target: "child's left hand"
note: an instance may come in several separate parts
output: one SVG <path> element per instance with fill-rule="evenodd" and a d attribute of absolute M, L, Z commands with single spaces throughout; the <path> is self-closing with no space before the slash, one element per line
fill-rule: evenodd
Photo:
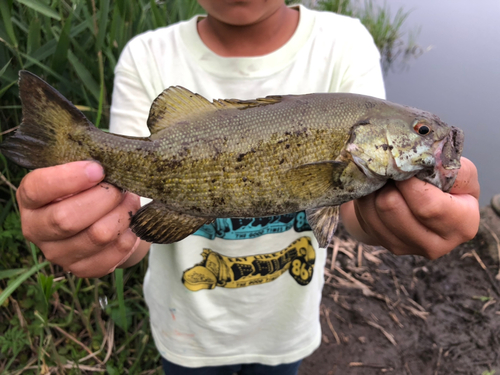
<path fill-rule="evenodd" d="M 473 238 L 478 231 L 480 218 L 478 201 L 480 190 L 476 166 L 469 160 L 462 157 L 461 167 L 454 185 L 449 194 L 445 193 L 436 187 L 416 178 L 388 184 L 380 190 L 360 199 L 344 204 L 341 209 L 344 224 L 347 230 L 357 239 L 368 244 L 383 246 L 395 254 L 399 255 L 410 254 L 422 255 L 430 259 L 434 259 L 446 254 L 460 244 Z"/>

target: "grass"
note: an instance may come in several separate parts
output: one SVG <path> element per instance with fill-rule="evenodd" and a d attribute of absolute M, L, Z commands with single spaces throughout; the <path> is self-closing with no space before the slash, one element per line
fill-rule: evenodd
<path fill-rule="evenodd" d="M 44 260 L 43 253 L 23 238 L 15 195 L 16 188 L 27 171 L 10 162 L 0 155 L 0 374 L 70 373 L 150 374 L 161 373 L 158 353 L 154 346 L 148 322 L 148 313 L 142 294 L 143 277 L 147 268 L 147 260 L 127 270 L 117 270 L 111 275 L 98 279 L 79 279 Z M 95 125 L 106 128 L 109 118 L 109 106 L 113 80 L 113 72 L 122 48 L 134 35 L 191 17 L 203 12 L 195 0 L 167 0 L 160 2 L 153 0 L 0 0 L 0 141 L 17 127 L 22 116 L 17 87 L 18 70 L 25 69 L 43 77 L 65 96 L 79 107 Z M 408 15 L 400 10 L 392 21 L 387 8 L 375 9 L 369 1 L 364 8 L 355 7 L 349 0 L 319 1 L 320 8 L 360 17 L 372 33 L 383 55 L 395 59 L 394 46 L 402 46 L 400 30 Z"/>
<path fill-rule="evenodd" d="M 368 30 L 374 39 L 374 41 L 381 53 L 383 70 L 386 73 L 392 68 L 405 64 L 409 59 L 417 57 L 422 53 L 422 49 L 415 42 L 419 29 L 413 29 L 408 32 L 408 41 L 403 40 L 405 33 L 402 28 L 411 12 L 399 7 L 394 16 L 391 16 L 391 11 L 386 2 L 383 6 L 375 6 L 372 0 L 365 0 L 362 6 L 360 1 L 350 0 L 318 0 L 318 7 L 323 10 L 335 12 L 354 17 L 359 18 Z"/>

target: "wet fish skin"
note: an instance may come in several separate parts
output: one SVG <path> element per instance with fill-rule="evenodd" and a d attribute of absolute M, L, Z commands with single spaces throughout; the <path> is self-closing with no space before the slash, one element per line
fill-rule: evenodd
<path fill-rule="evenodd" d="M 23 121 L 19 130 L 0 146 L 3 153 L 16 163 L 31 169 L 90 159 L 98 160 L 104 167 L 107 181 L 121 188 L 153 199 L 152 203 L 143 207 L 132 219 L 131 228 L 142 238 L 152 242 L 167 243 L 178 241 L 218 217 L 254 217 L 276 215 L 304 210 L 322 247 L 330 242 L 337 220 L 339 204 L 368 194 L 382 187 L 388 179 L 403 180 L 415 175 L 445 190 L 450 190 L 458 170 L 464 134 L 458 129 L 449 126 L 430 113 L 365 96 L 350 94 L 316 94 L 270 97 L 248 101 L 238 100 L 217 100 L 213 102 L 178 86 L 167 89 L 153 103 L 148 121 L 151 136 L 146 138 L 125 137 L 104 132 L 96 128 L 71 103 L 45 82 L 28 72 L 20 72 L 20 94 L 23 106 Z M 429 134 L 419 134 L 416 129 L 424 125 L 430 129 Z"/>

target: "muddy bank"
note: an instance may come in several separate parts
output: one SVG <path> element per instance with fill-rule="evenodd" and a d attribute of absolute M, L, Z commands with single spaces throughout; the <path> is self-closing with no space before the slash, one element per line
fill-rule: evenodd
<path fill-rule="evenodd" d="M 500 218 L 488 207 L 481 209 L 482 225 L 475 239 L 458 247 L 449 254 L 435 261 L 430 261 L 414 256 L 395 257 L 384 249 L 365 246 L 356 243 L 340 230 L 333 262 L 330 252 L 326 270 L 326 283 L 323 293 L 321 321 L 323 329 L 323 341 L 321 347 L 303 363 L 299 375 L 322 375 L 401 374 L 408 375 L 481 374 L 500 374 L 500 283 L 498 254 L 500 250 Z"/>

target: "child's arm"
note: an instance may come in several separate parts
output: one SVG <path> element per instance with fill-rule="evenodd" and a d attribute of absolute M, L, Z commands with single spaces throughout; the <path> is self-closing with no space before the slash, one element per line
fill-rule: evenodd
<path fill-rule="evenodd" d="M 122 263 L 133 265 L 145 256 L 150 245 L 139 239 L 129 228 L 130 216 L 140 208 L 139 196 L 123 192 L 111 185 L 99 182 L 104 178 L 103 168 L 96 162 L 81 161 L 53 167 L 38 169 L 28 174 L 22 181 L 17 192 L 17 198 L 20 209 L 23 233 L 26 238 L 39 246 L 47 259 L 80 277 L 99 277 L 111 272 Z"/>
<path fill-rule="evenodd" d="M 445 193 L 433 186 L 415 178 L 405 181 L 390 184 L 378 191 L 355 201 L 344 204 L 341 208 L 342 219 L 347 230 L 357 239 L 368 244 L 383 246 L 397 255 L 409 254 L 421 255 L 431 259 L 437 258 L 447 253 L 460 244 L 473 238 L 478 230 L 480 217 L 478 200 L 480 190 L 476 168 L 472 162 L 467 159 L 461 158 L 462 165 L 455 183 L 450 193 Z"/>

